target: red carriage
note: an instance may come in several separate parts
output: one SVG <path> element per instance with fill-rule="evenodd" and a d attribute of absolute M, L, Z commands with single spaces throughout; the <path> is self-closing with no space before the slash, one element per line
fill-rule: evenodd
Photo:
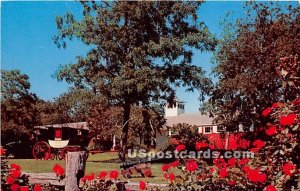
<path fill-rule="evenodd" d="M 88 124 L 85 122 L 78 122 L 76 123 L 72 123 L 56 124 L 37 126 L 34 127 L 34 131 L 35 137 L 37 141 L 33 146 L 32 153 L 35 159 L 48 160 L 48 159 L 55 160 L 61 160 L 65 158 L 67 152 L 85 150 L 85 148 L 88 144 L 90 140 L 88 137 L 89 131 Z"/>

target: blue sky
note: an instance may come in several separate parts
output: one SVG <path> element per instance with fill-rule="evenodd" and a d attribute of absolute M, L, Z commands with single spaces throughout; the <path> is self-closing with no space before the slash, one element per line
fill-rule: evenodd
<path fill-rule="evenodd" d="M 67 1 L 68 2 L 6 2 L 1 2 L 1 62 L 2 68 L 7 70 L 18 69 L 29 76 L 31 85 L 31 92 L 35 93 L 41 98 L 47 100 L 51 100 L 67 90 L 69 85 L 64 82 L 59 82 L 52 76 L 58 68 L 58 66 L 71 63 L 75 61 L 75 57 L 79 55 L 85 55 L 89 48 L 85 46 L 79 41 L 73 41 L 67 44 L 67 49 L 58 49 L 51 38 L 57 33 L 55 22 L 55 17 L 63 14 L 68 11 L 72 12 L 78 17 L 81 13 L 81 7 L 80 3 Z M 233 17 L 239 17 L 243 15 L 242 2 L 206 2 L 200 9 L 199 13 L 201 20 L 205 21 L 211 32 L 220 36 L 221 29 L 219 22 L 222 18 L 226 18 L 225 16 L 228 11 L 233 11 Z M 197 112 L 199 107 L 198 93 L 185 93 L 183 89 L 178 89 L 178 98 L 186 102 L 186 112 Z M 211 53 L 206 53 L 194 52 L 193 63 L 202 67 L 209 72 L 212 66 L 210 62 Z"/>

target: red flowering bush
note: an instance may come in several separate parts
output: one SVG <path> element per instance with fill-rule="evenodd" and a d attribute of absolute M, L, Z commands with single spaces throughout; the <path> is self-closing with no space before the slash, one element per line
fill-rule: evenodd
<path fill-rule="evenodd" d="M 21 168 L 20 166 L 16 164 L 12 164 L 8 165 L 6 160 L 5 159 L 1 157 L 1 186 L 3 190 L 9 190 L 16 191 L 20 189 L 20 187 L 21 185 L 23 190 L 26 189 L 26 185 L 28 189 L 29 182 L 28 184 L 28 177 L 30 176 L 21 173 Z"/>
<path fill-rule="evenodd" d="M 299 142 L 300 138 L 300 110 L 299 97 L 293 101 L 288 103 L 282 103 L 278 104 L 276 108 L 272 106 L 272 112 L 269 114 L 268 119 L 267 128 L 263 130 L 266 136 L 265 140 L 266 142 L 265 147 L 261 149 L 260 157 L 265 166 L 266 170 L 269 174 L 269 180 L 267 180 L 273 184 L 267 188 L 269 190 L 274 190 L 274 186 L 278 189 L 289 190 L 296 189 L 300 189 L 300 186 L 298 182 L 300 182 L 299 175 L 299 166 L 300 160 L 299 156 L 300 148 Z"/>
<path fill-rule="evenodd" d="M 263 110 L 261 115 L 264 119 L 261 123 L 266 125 L 255 132 L 260 137 L 252 143 L 250 150 L 255 153 L 255 158 L 251 159 L 230 159 L 227 161 L 222 158 L 214 159 L 213 166 L 208 165 L 206 162 L 200 159 L 194 159 L 180 160 L 180 164 L 175 167 L 183 172 L 170 180 L 170 172 L 173 168 L 164 168 L 164 177 L 170 181 L 169 190 L 235 190 L 240 191 L 245 190 L 262 191 L 296 190 L 300 190 L 300 163 L 300 105 L 300 60 L 297 54 L 294 56 L 286 57 L 282 58 L 280 63 L 276 67 L 277 73 L 282 79 L 282 88 L 284 93 L 283 97 L 287 102 L 278 102 Z M 202 142 L 195 142 L 196 149 L 199 150 L 206 148 L 206 144 Z"/>
<path fill-rule="evenodd" d="M 1 190 L 6 191 L 41 191 L 43 190 L 41 186 L 37 184 L 35 185 L 29 185 L 29 176 L 25 174 L 22 174 L 21 170 L 21 166 L 16 164 L 10 164 L 9 166 L 3 155 L 1 155 Z"/>
<path fill-rule="evenodd" d="M 96 191 L 101 190 L 125 190 L 125 182 L 121 181 L 118 179 L 119 175 L 119 173 L 117 170 L 113 170 L 109 172 L 103 171 L 99 172 L 97 176 L 93 173 L 85 175 L 80 181 L 80 186 L 82 190 Z"/>
<path fill-rule="evenodd" d="M 266 127 L 261 129 L 258 133 L 263 136 L 252 143 L 251 151 L 255 152 L 255 159 L 236 159 L 232 158 L 228 160 L 221 158 L 214 159 L 213 166 L 208 165 L 206 162 L 200 159 L 188 159 L 176 161 L 176 165 L 168 164 L 164 165 L 162 169 L 165 173 L 163 177 L 169 181 L 169 190 L 185 190 L 183 189 L 198 190 L 255 190 L 259 191 L 300 190 L 300 175 L 299 171 L 300 151 L 300 98 L 288 103 L 274 103 L 266 113 L 264 110 L 263 114 L 268 120 Z M 205 144 L 197 142 L 195 146 L 198 150 L 205 148 Z M 172 172 L 173 166 L 181 170 L 181 173 L 176 175 Z"/>

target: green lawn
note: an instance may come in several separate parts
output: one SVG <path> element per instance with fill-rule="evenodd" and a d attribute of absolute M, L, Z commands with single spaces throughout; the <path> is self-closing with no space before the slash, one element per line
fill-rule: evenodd
<path fill-rule="evenodd" d="M 102 153 L 100 154 L 90 155 L 87 161 L 86 166 L 86 173 L 90 173 L 93 172 L 96 174 L 100 171 L 120 170 L 120 162 L 118 159 L 117 153 Z M 24 172 L 33 173 L 52 172 L 52 167 L 56 164 L 63 166 L 65 165 L 63 160 L 51 160 L 43 161 L 45 160 L 25 159 L 9 159 L 9 164 L 14 163 L 18 164 L 22 167 L 22 171 Z M 152 183 L 165 183 L 161 169 L 162 164 L 153 164 L 151 168 L 152 168 L 152 172 L 154 177 L 148 178 L 147 182 L 148 181 Z M 139 177 L 135 177 L 129 180 L 133 182 L 141 180 L 145 180 L 145 178 Z M 120 176 L 122 180 L 124 178 Z"/>

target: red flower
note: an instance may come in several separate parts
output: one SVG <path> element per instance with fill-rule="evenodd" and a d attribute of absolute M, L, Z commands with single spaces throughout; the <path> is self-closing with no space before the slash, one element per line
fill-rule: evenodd
<path fill-rule="evenodd" d="M 86 180 L 86 176 L 85 176 L 81 178 L 80 181 L 85 182 L 86 182 L 87 178 Z"/>
<path fill-rule="evenodd" d="M 274 126 L 270 127 L 270 128 L 266 130 L 266 134 L 270 136 L 274 135 L 275 133 L 276 135 L 277 130 L 276 126 Z"/>
<path fill-rule="evenodd" d="M 224 178 L 228 176 L 227 168 L 224 168 L 220 170 L 219 174 L 221 178 Z"/>
<path fill-rule="evenodd" d="M 272 185 L 268 185 L 266 188 L 266 191 L 277 191 L 276 187 Z"/>
<path fill-rule="evenodd" d="M 166 173 L 164 173 L 164 178 L 167 179 L 168 179 L 168 174 Z"/>
<path fill-rule="evenodd" d="M 257 140 L 253 142 L 253 146 L 255 146 L 257 148 L 261 148 L 265 146 L 265 142 L 264 142 L 260 140 Z"/>
<path fill-rule="evenodd" d="M 289 176 L 292 175 L 291 170 L 294 170 L 294 165 L 289 163 L 286 163 L 284 164 L 282 170 L 283 168 L 282 172 L 283 170 L 284 174 L 289 175 Z"/>
<path fill-rule="evenodd" d="M 152 176 L 152 172 L 149 168 L 149 170 L 147 170 L 144 172 L 144 176 L 147 177 L 151 177 Z"/>
<path fill-rule="evenodd" d="M 280 124 L 283 126 L 288 126 L 292 125 L 296 117 L 296 114 L 289 114 L 286 116 L 281 116 L 280 120 Z"/>
<path fill-rule="evenodd" d="M 178 160 L 174 161 L 172 164 L 171 162 L 171 166 L 175 168 L 177 165 L 178 167 L 179 161 L 180 160 Z"/>
<path fill-rule="evenodd" d="M 177 152 L 184 150 L 186 148 L 185 145 L 181 144 L 176 147 L 176 151 L 179 151 Z"/>
<path fill-rule="evenodd" d="M 276 102 L 277 103 L 273 103 L 272 108 L 278 108 L 279 106 L 280 105 Z"/>
<path fill-rule="evenodd" d="M 250 169 L 246 172 L 247 174 L 247 176 L 249 180 L 253 182 L 257 182 L 264 183 L 266 180 L 266 174 L 263 173 L 261 174 L 258 169 Z"/>
<path fill-rule="evenodd" d="M 81 181 L 85 182 L 85 181 L 89 180 L 88 181 L 94 180 L 95 176 L 94 173 L 89 174 L 91 175 L 85 175 L 82 179 L 81 177 Z"/>
<path fill-rule="evenodd" d="M 101 179 L 105 179 L 105 177 L 106 177 L 108 173 L 106 171 L 102 171 L 100 172 L 99 173 L 98 178 Z"/>
<path fill-rule="evenodd" d="M 35 184 L 33 191 L 42 191 L 42 188 L 40 184 Z"/>
<path fill-rule="evenodd" d="M 54 171 L 52 172 L 55 172 L 57 176 L 63 176 L 64 174 L 64 168 L 57 164 L 56 163 L 52 170 Z"/>
<path fill-rule="evenodd" d="M 258 180 L 259 172 L 257 169 L 250 169 L 247 173 L 247 177 L 250 181 L 255 182 L 259 181 Z"/>
<path fill-rule="evenodd" d="M 195 145 L 196 149 L 197 150 L 201 150 L 199 149 L 204 148 L 208 147 L 208 144 L 204 142 L 199 142 L 201 143 L 196 142 L 196 147 Z"/>
<path fill-rule="evenodd" d="M 142 181 L 141 182 L 140 180 L 139 185 L 140 190 L 145 190 L 146 188 L 146 183 Z"/>
<path fill-rule="evenodd" d="M 16 170 L 21 170 L 21 169 L 20 165 L 14 164 L 14 163 L 10 165 L 10 168 Z"/>
<path fill-rule="evenodd" d="M 210 173 L 213 173 L 214 172 L 214 168 L 211 167 L 209 170 Z"/>
<path fill-rule="evenodd" d="M 10 187 L 11 191 L 18 191 L 20 187 L 18 184 L 12 184 Z"/>
<path fill-rule="evenodd" d="M 243 169 L 244 172 L 247 173 L 251 170 L 249 166 L 244 166 Z"/>
<path fill-rule="evenodd" d="M 262 113 L 263 117 L 266 117 L 271 113 L 272 109 L 273 108 L 269 107 L 265 109 Z"/>
<path fill-rule="evenodd" d="M 29 189 L 29 187 L 27 186 L 21 186 L 20 189 L 20 191 L 28 191 Z"/>
<path fill-rule="evenodd" d="M 218 167 L 219 168 L 226 167 L 226 164 L 224 159 L 222 158 L 215 158 L 213 161 L 214 165 Z"/>
<path fill-rule="evenodd" d="M 111 171 L 109 176 L 110 176 L 111 179 L 117 179 L 119 175 L 118 171 L 114 170 L 112 171 Z"/>
<path fill-rule="evenodd" d="M 11 172 L 11 176 L 14 178 L 19 178 L 21 174 L 21 171 L 19 170 L 15 170 L 11 169 L 10 172 Z"/>
<path fill-rule="evenodd" d="M 259 175 L 257 179 L 258 182 L 263 183 L 266 181 L 266 177 L 267 178 L 265 173 L 263 173 Z"/>
<path fill-rule="evenodd" d="M 237 183 L 236 182 L 231 180 L 229 183 L 230 186 L 233 186 Z"/>
<path fill-rule="evenodd" d="M 186 167 L 187 171 L 193 172 L 194 171 L 198 169 L 198 165 L 195 161 L 191 161 L 187 163 Z"/>
<path fill-rule="evenodd" d="M 168 169 L 172 166 L 170 164 L 166 164 L 162 166 L 161 169 L 163 171 L 168 171 Z"/>
<path fill-rule="evenodd" d="M 235 158 L 230 158 L 228 161 L 228 165 L 232 167 L 236 166 L 235 165 Z"/>
<path fill-rule="evenodd" d="M 8 176 L 6 180 L 6 183 L 8 184 L 12 184 L 16 181 L 15 180 L 13 177 L 9 176 Z"/>
<path fill-rule="evenodd" d="M 2 146 L 0 149 L 0 156 L 6 155 L 5 154 L 6 152 L 4 148 L 3 150 Z"/>
<path fill-rule="evenodd" d="M 174 181 L 175 179 L 175 175 L 172 173 L 170 173 L 169 176 L 170 181 Z"/>
<path fill-rule="evenodd" d="M 238 163 L 241 165 L 247 164 L 249 161 L 249 159 L 248 158 L 245 158 L 241 159 Z"/>

